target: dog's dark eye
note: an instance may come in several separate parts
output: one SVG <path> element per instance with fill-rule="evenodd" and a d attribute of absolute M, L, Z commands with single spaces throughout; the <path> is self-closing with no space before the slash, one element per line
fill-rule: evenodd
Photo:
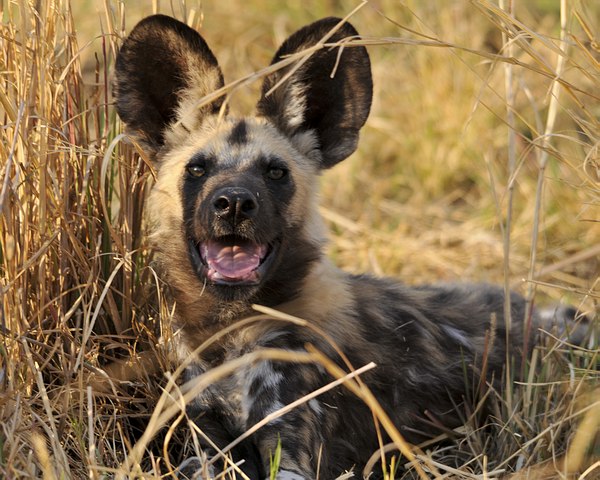
<path fill-rule="evenodd" d="M 187 166 L 187 171 L 190 176 L 199 178 L 200 177 L 204 176 L 206 172 L 205 168 L 199 165 L 191 165 Z"/>
<path fill-rule="evenodd" d="M 270 167 L 267 171 L 267 175 L 269 179 L 276 180 L 280 180 L 286 176 L 287 172 L 287 170 L 283 168 L 279 167 Z"/>

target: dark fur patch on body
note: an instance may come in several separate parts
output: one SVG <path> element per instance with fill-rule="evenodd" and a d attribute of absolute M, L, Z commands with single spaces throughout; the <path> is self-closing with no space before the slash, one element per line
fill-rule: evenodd
<path fill-rule="evenodd" d="M 400 430 L 413 442 L 439 434 L 431 419 L 452 428 L 461 422 L 455 408 L 489 382 L 500 382 L 507 355 L 523 346 L 522 336 L 525 302 L 519 295 L 511 294 L 512 329 L 507 336 L 502 289 L 484 284 L 458 284 L 409 287 L 394 280 L 345 274 L 331 265 L 323 255 L 323 226 L 316 206 L 318 174 L 353 153 L 370 108 L 372 91 L 369 57 L 364 47 L 346 44 L 343 50 L 328 47 L 315 51 L 292 71 L 290 65 L 266 76 L 255 117 L 238 118 L 218 116 L 222 98 L 198 110 L 195 102 L 223 86 L 223 77 L 214 56 L 200 35 L 178 21 L 159 15 L 143 20 L 126 39 L 116 62 L 117 111 L 158 167 L 158 178 L 149 200 L 154 242 L 165 278 L 177 303 L 174 325 L 183 359 L 217 332 L 253 314 L 252 304 L 262 304 L 305 319 L 327 334 L 325 338 L 309 328 L 269 318 L 235 329 L 203 351 L 187 371 L 188 379 L 244 354 L 267 348 L 303 352 L 311 344 L 343 368 L 349 368 L 335 348 L 339 348 L 355 369 L 373 361 L 378 365 L 362 377 Z M 342 386 L 304 404 L 258 430 L 233 452 L 234 460 L 245 459 L 242 468 L 251 479 L 265 477 L 271 455 L 282 442 L 281 467 L 287 478 L 316 478 L 318 461 L 320 478 L 329 479 L 352 467 L 361 468 L 378 445 L 373 416 L 365 404 Z M 320 365 L 259 361 L 215 383 L 188 405 L 188 414 L 220 449 L 261 419 L 333 380 Z M 328 43 L 345 42 L 358 35 L 351 25 L 329 17 L 301 29 L 285 41 L 274 57 L 273 63 L 311 47 L 336 28 Z M 210 453 L 209 442 L 201 445 Z"/>

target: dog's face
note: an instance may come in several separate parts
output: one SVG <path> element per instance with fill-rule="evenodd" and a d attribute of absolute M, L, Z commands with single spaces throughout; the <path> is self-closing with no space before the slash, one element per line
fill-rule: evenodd
<path fill-rule="evenodd" d="M 263 283 L 280 259 L 284 232 L 296 224 L 294 210 L 300 207 L 295 199 L 296 179 L 302 170 L 310 174 L 311 166 L 298 164 L 295 160 L 302 157 L 284 144 L 278 149 L 269 148 L 265 151 L 262 145 L 274 145 L 278 137 L 274 135 L 262 142 L 253 137 L 263 134 L 266 126 L 251 124 L 246 118 L 227 123 L 223 131 L 211 137 L 209 142 L 193 154 L 186 164 L 181 187 L 184 218 L 191 261 L 196 272 L 208 285 L 220 287 L 219 291 L 242 290 L 249 292 Z"/>
<path fill-rule="evenodd" d="M 320 171 L 346 158 L 356 147 L 359 132 L 369 112 L 372 89 L 368 55 L 363 47 L 324 48 L 266 76 L 255 117 L 229 118 L 223 105 L 223 96 L 207 97 L 223 86 L 223 78 L 215 58 L 199 34 L 176 20 L 158 15 L 141 21 L 125 41 L 117 60 L 115 89 L 118 113 L 158 167 L 158 179 L 150 200 L 150 207 L 155 225 L 155 240 L 177 289 L 211 294 L 219 300 L 250 300 L 273 305 L 292 298 L 295 282 L 300 282 L 312 262 L 319 257 L 322 239 L 316 204 L 316 178 Z M 324 19 L 293 34 L 276 53 L 274 63 L 313 46 L 338 25 L 338 19 Z M 357 34 L 349 24 L 343 24 L 327 41 L 334 43 Z"/>
<path fill-rule="evenodd" d="M 199 139 L 190 138 L 189 143 L 171 149 L 161 158 L 157 184 L 150 199 L 154 219 L 158 219 L 158 230 L 163 238 L 181 233 L 185 238 L 185 251 L 179 246 L 175 250 L 185 261 L 205 289 L 224 299 L 246 299 L 254 297 L 263 286 L 270 282 L 286 283 L 279 273 L 291 264 L 308 263 L 318 257 L 318 244 L 321 236 L 318 216 L 310 215 L 314 208 L 317 165 L 268 122 L 263 119 L 248 118 L 236 119 L 228 118 L 220 121 L 209 121 L 203 125 L 203 133 Z M 291 251 L 295 252 L 296 259 L 284 261 Z"/>

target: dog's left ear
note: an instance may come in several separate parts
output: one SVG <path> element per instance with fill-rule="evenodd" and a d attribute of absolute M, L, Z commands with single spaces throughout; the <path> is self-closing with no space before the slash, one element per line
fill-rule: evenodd
<path fill-rule="evenodd" d="M 287 78 L 286 77 L 296 64 L 283 68 L 266 77 L 262 89 L 262 96 L 258 104 L 258 112 L 272 121 L 285 134 L 291 137 L 301 132 L 312 131 L 316 134 L 322 156 L 322 168 L 329 168 L 347 157 L 356 150 L 360 128 L 364 125 L 369 113 L 372 97 L 372 82 L 369 55 L 363 46 L 345 46 L 342 51 L 339 47 L 325 47 L 315 52 L 312 56 Z M 301 29 L 292 35 L 284 42 L 275 55 L 272 64 L 290 55 L 316 45 L 342 20 L 331 17 L 320 20 Z M 352 25 L 344 23 L 325 43 L 334 43 L 359 35 Z M 270 95 L 266 94 L 285 77 L 283 82 Z"/>

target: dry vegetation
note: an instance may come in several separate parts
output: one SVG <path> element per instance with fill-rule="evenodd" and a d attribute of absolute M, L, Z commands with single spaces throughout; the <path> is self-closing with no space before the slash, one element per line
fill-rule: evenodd
<path fill-rule="evenodd" d="M 409 283 L 466 278 L 506 283 L 538 303 L 569 301 L 598 322 L 597 307 L 600 295 L 600 6 L 595 0 L 564 2 L 514 0 L 501 6 L 485 0 L 432 2 L 383 0 L 366 4 L 351 18 L 370 46 L 376 87 L 375 104 L 358 153 L 323 177 L 323 212 L 332 229 L 331 256 L 345 269 L 395 275 Z M 78 2 L 75 13 L 64 0 L 1 1 L 0 68 L 0 317 L 0 478 L 109 478 L 116 474 L 154 478 L 169 472 L 167 449 L 180 454 L 189 438 L 150 419 L 172 366 L 167 356 L 169 308 L 162 300 L 144 235 L 143 202 L 151 181 L 151 169 L 119 135 L 121 128 L 111 104 L 109 81 L 116 51 L 125 32 L 155 7 L 134 2 Z M 496 422 L 484 430 L 476 413 L 446 442 L 413 450 L 430 478 L 496 478 L 517 470 L 522 478 L 600 478 L 600 414 L 597 337 L 580 349 L 560 343 L 548 335 L 545 343 L 534 351 L 530 367 L 511 371 L 516 384 L 505 392 L 490 392 Z M 278 2 L 274 0 L 203 2 L 182 1 L 161 4 L 159 9 L 199 27 L 214 49 L 230 81 L 266 66 L 276 46 L 294 29 L 324 15 L 347 15 L 358 3 L 343 0 Z M 250 113 L 258 81 L 234 91 L 232 101 L 237 110 Z M 412 478 L 421 474 L 411 468 L 396 472 L 396 478 Z M 177 408 L 167 425 L 185 424 Z"/>

